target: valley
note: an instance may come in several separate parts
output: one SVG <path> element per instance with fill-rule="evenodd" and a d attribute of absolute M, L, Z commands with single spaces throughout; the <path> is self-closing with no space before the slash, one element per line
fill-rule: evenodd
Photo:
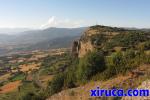
<path fill-rule="evenodd" d="M 14 93 L 16 92 L 16 100 L 19 97 L 17 96 L 20 88 L 25 86 L 24 85 L 24 84 L 27 85 L 26 88 L 30 91 L 30 89 L 31 88 L 27 86 L 30 85 L 34 85 L 32 86 L 36 88 L 32 90 L 31 91 L 35 91 L 35 89 L 39 89 L 40 91 L 43 87 L 43 89 L 46 88 L 47 84 L 50 80 L 52 80 L 53 75 L 58 74 L 56 73 L 62 72 L 65 67 L 64 67 L 67 62 L 63 57 L 65 57 L 64 55 L 71 50 L 64 48 L 60 49 L 54 49 L 42 51 L 37 50 L 35 51 L 18 54 L 12 54 L 14 55 L 0 57 L 1 60 L 0 65 L 0 100 L 3 100 L 5 97 L 5 99 L 11 99 L 11 96 L 15 95 Z M 56 67 L 57 68 L 48 68 L 50 67 L 53 62 Z M 61 59 L 63 63 L 59 62 L 57 63 L 58 59 Z M 45 65 L 48 63 L 47 67 Z M 47 62 L 47 60 L 50 61 L 50 62 Z M 7 98 L 7 94 L 8 94 L 8 98 Z M 52 61 L 50 60 L 51 58 L 52 60 Z M 24 91 L 25 90 L 21 91 L 24 92 Z M 6 96 L 3 95 L 5 94 Z M 54 58 L 54 62 L 53 60 Z M 62 66 L 59 66 L 60 65 Z M 49 71 L 50 70 L 52 71 Z M 39 88 L 42 88 L 40 89 Z"/>
<path fill-rule="evenodd" d="M 0 100 L 150 100 L 150 12 L 150 0 L 0 0 Z"/>
<path fill-rule="evenodd" d="M 125 90 L 129 88 L 136 88 L 140 86 L 144 82 L 150 79 L 150 69 L 149 71 L 150 63 L 150 33 L 144 30 L 130 30 L 123 28 L 119 28 L 106 26 L 96 25 L 97 26 L 92 26 L 83 31 L 81 36 L 73 40 L 71 40 L 72 42 L 67 41 L 67 43 L 71 43 L 71 46 L 66 47 L 59 42 L 53 42 L 61 45 L 54 49 L 44 48 L 42 45 L 50 42 L 42 42 L 41 47 L 45 49 L 40 49 L 39 44 L 35 44 L 37 48 L 28 50 L 21 50 L 0 57 L 0 100 L 11 100 L 12 97 L 15 100 L 59 100 L 90 100 L 101 100 L 105 99 L 114 100 L 120 100 L 124 98 L 118 97 L 90 97 L 89 90 L 98 87 L 108 89 L 116 88 L 117 89 L 121 88 Z M 64 38 L 62 42 L 65 40 Z"/>
<path fill-rule="evenodd" d="M 73 40 L 78 39 L 81 35 L 81 34 L 86 28 L 87 27 L 75 28 L 55 28 L 51 27 L 53 28 L 41 29 L 43 30 L 38 30 L 22 31 L 22 32 L 10 35 L 8 34 L 0 34 L 0 56 L 8 55 L 11 54 L 15 54 L 23 52 L 28 52 L 36 50 L 44 50 L 51 49 L 66 48 L 71 47 Z"/>

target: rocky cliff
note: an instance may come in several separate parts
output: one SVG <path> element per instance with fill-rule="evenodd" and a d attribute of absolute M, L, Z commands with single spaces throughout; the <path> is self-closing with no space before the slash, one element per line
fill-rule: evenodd
<path fill-rule="evenodd" d="M 87 35 L 91 35 L 88 33 L 92 30 L 89 29 L 85 31 L 79 40 L 74 41 L 72 48 L 72 55 L 75 57 L 83 57 L 88 51 L 92 51 L 94 48 L 91 42 L 87 37 L 89 36 Z"/>
<path fill-rule="evenodd" d="M 102 26 L 98 25 L 97 26 L 93 26 L 88 28 L 82 35 L 79 40 L 74 41 L 72 48 L 72 55 L 76 57 L 80 57 L 79 58 L 84 56 L 87 52 L 92 51 L 97 48 L 103 48 L 103 44 L 106 42 L 115 35 L 119 34 L 119 33 L 124 31 L 124 29 L 118 28 L 114 28 L 106 26 Z"/>

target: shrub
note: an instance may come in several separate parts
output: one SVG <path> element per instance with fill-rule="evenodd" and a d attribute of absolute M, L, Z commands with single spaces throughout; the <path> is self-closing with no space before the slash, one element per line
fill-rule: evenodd
<path fill-rule="evenodd" d="M 45 100 L 45 97 L 37 95 L 34 93 L 30 92 L 28 93 L 23 96 L 21 100 Z"/>
<path fill-rule="evenodd" d="M 92 79 L 90 78 L 99 72 L 101 72 L 105 70 L 105 62 L 103 54 L 101 52 L 93 51 L 95 52 L 90 52 L 86 54 L 83 58 L 80 59 L 79 64 L 77 70 L 77 77 L 79 81 L 86 82 L 86 81 Z"/>
<path fill-rule="evenodd" d="M 111 49 L 116 46 L 127 47 L 133 47 L 139 43 L 144 42 L 148 40 L 149 40 L 148 35 L 148 34 L 140 32 L 132 31 L 131 32 L 127 32 L 120 34 L 117 35 L 112 38 L 111 41 L 107 42 L 105 46 L 105 48 L 110 49 Z M 146 45 L 148 46 L 150 44 L 147 43 Z"/>
<path fill-rule="evenodd" d="M 50 90 L 48 90 L 50 95 L 54 95 L 53 94 L 58 92 L 61 91 L 64 85 L 64 74 L 61 73 L 61 74 L 56 75 L 50 83 L 49 81 L 48 89 Z"/>
<path fill-rule="evenodd" d="M 8 79 L 11 81 L 24 80 L 26 76 L 23 72 L 18 72 L 20 73 L 17 73 Z"/>
<path fill-rule="evenodd" d="M 112 59 L 113 65 L 115 68 L 117 74 L 122 73 L 120 72 L 124 72 L 125 64 L 125 62 L 123 58 L 123 54 L 121 52 L 117 52 L 117 53 L 112 55 Z"/>
<path fill-rule="evenodd" d="M 76 86 L 75 84 L 76 80 L 76 77 L 74 72 L 73 71 L 73 70 L 69 71 L 68 71 L 65 76 L 65 81 L 64 86 L 68 88 L 72 88 Z"/>
<path fill-rule="evenodd" d="M 96 81 L 99 80 L 106 80 L 116 75 L 117 74 L 116 70 L 114 66 L 109 65 L 108 67 L 107 65 L 107 69 L 102 72 L 98 73 L 94 76 L 93 75 L 92 80 Z"/>
<path fill-rule="evenodd" d="M 150 50 L 150 41 L 146 41 L 148 42 L 145 42 L 144 47 L 145 50 Z"/>
<path fill-rule="evenodd" d="M 91 38 L 91 43 L 95 45 L 100 45 L 107 40 L 108 39 L 106 39 L 104 34 L 94 34 L 96 35 L 92 35 Z"/>

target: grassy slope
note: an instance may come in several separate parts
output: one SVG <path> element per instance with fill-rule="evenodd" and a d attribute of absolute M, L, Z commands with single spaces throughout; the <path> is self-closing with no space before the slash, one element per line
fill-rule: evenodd
<path fill-rule="evenodd" d="M 89 99 L 90 97 L 91 99 L 90 100 L 94 100 L 96 99 L 89 96 L 90 92 L 89 93 L 90 89 L 96 89 L 97 85 L 98 86 L 101 88 L 105 89 L 109 89 L 113 87 L 122 87 L 124 89 L 130 88 L 131 86 L 136 88 L 137 87 L 144 81 L 148 79 L 150 79 L 150 69 L 148 69 L 150 66 L 150 65 L 143 65 L 138 68 L 134 70 L 138 71 L 136 72 L 141 72 L 142 74 L 137 77 L 136 78 L 131 76 L 132 75 L 128 75 L 131 73 L 128 73 L 125 75 L 124 76 L 120 75 L 116 76 L 116 77 L 106 81 L 102 81 L 90 82 L 87 84 L 76 88 L 65 90 L 59 93 L 52 96 L 53 97 L 48 98 L 48 100 L 53 100 L 51 99 L 58 100 L 80 100 L 81 97 L 82 99 L 83 100 L 89 100 Z"/>

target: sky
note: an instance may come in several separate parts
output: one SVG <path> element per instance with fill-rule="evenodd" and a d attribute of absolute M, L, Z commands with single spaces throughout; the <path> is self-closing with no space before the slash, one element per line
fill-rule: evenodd
<path fill-rule="evenodd" d="M 150 0 L 0 0 L 0 28 L 26 28 L 41 29 L 51 27 L 65 27 L 69 28 L 80 27 L 89 26 L 97 24 L 110 26 L 123 27 L 129 27 L 146 28 L 150 28 L 150 12 L 149 14 L 150 8 Z"/>

